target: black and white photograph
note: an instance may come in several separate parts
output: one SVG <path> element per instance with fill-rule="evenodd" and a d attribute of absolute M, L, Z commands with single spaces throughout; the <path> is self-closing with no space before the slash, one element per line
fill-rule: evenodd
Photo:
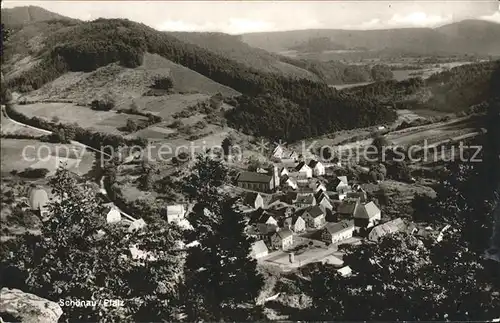
<path fill-rule="evenodd" d="M 5 0 L 1 2 L 1 92 L 0 323 L 115 322 L 500 322 L 500 2 L 496 0 L 236 1 L 109 1 Z"/>

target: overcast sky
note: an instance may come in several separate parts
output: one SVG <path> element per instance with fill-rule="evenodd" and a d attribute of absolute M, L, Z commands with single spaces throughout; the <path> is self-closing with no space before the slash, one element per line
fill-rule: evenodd
<path fill-rule="evenodd" d="M 159 30 L 198 31 L 219 31 L 232 34 L 251 32 L 289 30 L 316 28 L 373 29 L 403 27 L 433 27 L 469 18 L 484 19 L 500 23 L 499 1 L 495 0 L 445 1 L 320 1 L 202 1 L 123 1 L 28 1 L 4 0 L 2 6 L 8 8 L 18 6 L 35 5 L 66 16 L 86 20 L 92 20 L 100 17 L 113 18 L 125 18 L 144 23 Z"/>

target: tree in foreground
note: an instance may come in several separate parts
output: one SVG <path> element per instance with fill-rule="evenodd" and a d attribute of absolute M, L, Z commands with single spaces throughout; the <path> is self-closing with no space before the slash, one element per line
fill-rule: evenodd
<path fill-rule="evenodd" d="M 10 287 L 22 289 L 57 302 L 62 299 L 76 299 L 95 300 L 116 299 L 124 301 L 123 306 L 106 306 L 102 303 L 94 307 L 65 307 L 62 320 L 67 322 L 74 321 L 110 322 L 123 321 L 152 321 L 175 320 L 176 309 L 180 306 L 178 302 L 178 285 L 181 281 L 182 265 L 181 256 L 175 248 L 175 242 L 179 237 L 177 228 L 153 223 L 147 225 L 145 229 L 129 233 L 126 227 L 106 224 L 104 211 L 100 202 L 93 191 L 85 184 L 78 183 L 69 171 L 60 168 L 51 182 L 55 199 L 50 203 L 51 217 L 43 226 L 41 236 L 25 235 L 2 258 L 1 268 L 5 281 L 11 283 Z M 141 257 L 133 257 L 130 250 L 131 246 L 143 251 L 148 259 Z"/>
<path fill-rule="evenodd" d="M 235 210 L 231 200 L 225 200 L 220 207 L 220 214 L 211 214 L 207 225 L 211 225 L 211 232 L 200 237 L 198 241 L 200 245 L 190 249 L 186 262 L 186 286 L 185 295 L 187 320 L 220 321 L 244 321 L 260 319 L 259 313 L 256 309 L 255 302 L 263 284 L 263 277 L 257 272 L 255 260 L 250 257 L 251 240 L 244 233 L 245 223 L 244 225 L 242 214 Z"/>

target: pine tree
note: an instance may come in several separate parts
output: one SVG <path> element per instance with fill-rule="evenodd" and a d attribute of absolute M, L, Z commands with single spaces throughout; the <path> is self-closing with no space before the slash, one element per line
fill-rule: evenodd
<path fill-rule="evenodd" d="M 226 200 L 221 207 L 221 214 L 213 215 L 216 220 L 212 222 L 213 226 L 213 233 L 205 235 L 199 242 L 199 246 L 191 249 L 186 261 L 186 285 L 187 313 L 189 320 L 201 320 L 214 321 L 229 320 L 244 321 L 257 319 L 255 311 L 255 301 L 263 285 L 263 277 L 257 272 L 256 261 L 249 256 L 252 242 L 244 233 L 245 226 L 242 215 L 233 206 L 234 201 Z"/>

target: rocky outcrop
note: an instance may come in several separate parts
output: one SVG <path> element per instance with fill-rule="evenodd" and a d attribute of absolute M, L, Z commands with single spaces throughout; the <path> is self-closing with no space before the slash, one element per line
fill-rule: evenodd
<path fill-rule="evenodd" d="M 63 312 L 60 306 L 56 303 L 32 294 L 26 293 L 20 290 L 16 289 L 2 288 L 0 292 L 0 315 L 4 321 L 18 321 L 30 323 L 57 323 Z"/>

